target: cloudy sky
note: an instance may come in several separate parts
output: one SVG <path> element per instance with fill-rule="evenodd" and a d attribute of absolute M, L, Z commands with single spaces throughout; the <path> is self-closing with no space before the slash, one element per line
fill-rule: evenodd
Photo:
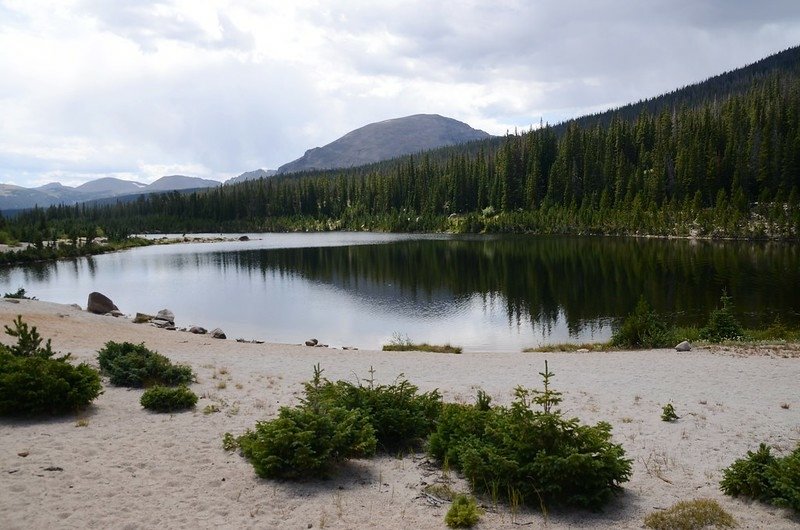
<path fill-rule="evenodd" d="M 248 170 L 277 167 L 366 123 L 418 113 L 439 113 L 495 134 L 572 117 L 649 97 L 739 66 L 800 43 L 800 3 L 795 0 L 606 0 L 382 1 L 70 0 L 0 0 L 0 183 L 34 186 L 54 181 L 74 185 L 106 175 L 149 183 L 162 175 L 178 173 L 222 180 Z"/>

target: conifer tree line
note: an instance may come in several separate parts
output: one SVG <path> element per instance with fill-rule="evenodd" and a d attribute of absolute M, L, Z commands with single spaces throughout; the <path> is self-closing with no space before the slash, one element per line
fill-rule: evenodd
<path fill-rule="evenodd" d="M 651 101 L 640 107 L 636 118 L 625 119 L 630 110 L 572 121 L 565 124 L 437 150 L 357 168 L 278 176 L 186 194 L 174 193 L 143 196 L 129 202 L 92 206 L 59 206 L 20 214 L 11 224 L 18 237 L 52 230 L 67 232 L 98 227 L 111 236 L 144 231 L 267 231 L 343 229 L 360 230 L 491 232 L 687 235 L 796 238 L 800 232 L 800 75 L 796 66 L 755 74 L 725 94 L 708 89 L 702 99 L 696 89 L 687 100 L 669 96 L 660 108 Z"/>

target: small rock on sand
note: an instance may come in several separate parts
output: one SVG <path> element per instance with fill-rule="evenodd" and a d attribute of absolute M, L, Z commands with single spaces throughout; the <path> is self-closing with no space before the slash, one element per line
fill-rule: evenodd
<path fill-rule="evenodd" d="M 691 351 L 692 348 L 690 343 L 687 341 L 682 341 L 682 342 L 677 345 L 676 344 L 675 350 L 679 352 L 684 352 Z"/>

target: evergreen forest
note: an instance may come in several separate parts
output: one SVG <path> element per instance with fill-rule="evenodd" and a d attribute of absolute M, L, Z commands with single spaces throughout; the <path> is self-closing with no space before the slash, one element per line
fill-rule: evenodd
<path fill-rule="evenodd" d="M 745 67 L 659 97 L 552 126 L 544 124 L 535 129 L 354 168 L 283 175 L 193 192 L 144 195 L 110 204 L 87 204 L 34 209 L 3 220 L 0 228 L 7 238 L 38 242 L 64 237 L 105 234 L 114 240 L 142 232 L 228 232 L 318 230 L 445 231 L 468 233 L 590 234 L 796 239 L 800 231 L 800 47 L 795 47 Z"/>

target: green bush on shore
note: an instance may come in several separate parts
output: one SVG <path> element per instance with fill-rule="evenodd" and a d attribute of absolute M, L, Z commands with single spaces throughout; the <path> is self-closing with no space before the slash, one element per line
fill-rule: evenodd
<path fill-rule="evenodd" d="M 642 295 L 633 312 L 628 316 L 614 333 L 611 340 L 611 344 L 616 347 L 649 348 L 667 347 L 673 345 L 674 337 L 670 332 L 666 324 L 650 306 Z"/>
<path fill-rule="evenodd" d="M 101 370 L 109 376 L 111 384 L 116 386 L 141 387 L 156 385 L 176 386 L 190 383 L 194 377 L 190 367 L 185 365 L 175 365 L 166 357 L 146 348 L 143 344 L 135 344 L 127 342 L 118 343 L 110 340 L 98 353 L 98 359 Z"/>
<path fill-rule="evenodd" d="M 756 452 L 748 451 L 746 457 L 737 460 L 723 471 L 723 478 L 720 484 L 721 489 L 726 495 L 737 496 L 742 495 L 757 500 L 792 509 L 800 513 L 800 445 L 791 453 L 784 457 L 775 457 L 768 446 L 762 443 Z"/>
<path fill-rule="evenodd" d="M 544 389 L 540 391 L 517 387 L 512 407 L 491 407 L 485 398 L 475 405 L 449 404 L 445 406 L 435 432 L 430 436 L 428 450 L 435 459 L 461 471 L 477 491 L 517 502 L 538 506 L 559 505 L 598 509 L 608 502 L 629 478 L 631 471 L 631 460 L 625 458 L 623 447 L 611 442 L 611 426 L 603 421 L 593 426 L 582 425 L 577 419 L 565 419 L 556 407 L 561 400 L 560 393 L 550 389 L 549 382 L 553 375 L 546 367 L 543 376 Z"/>
<path fill-rule="evenodd" d="M 335 464 L 347 459 L 374 455 L 376 444 L 375 431 L 365 414 L 359 410 L 351 410 L 335 405 L 322 397 L 321 387 L 325 384 L 321 377 L 322 371 L 317 365 L 312 382 L 306 384 L 306 397 L 301 405 L 296 407 L 282 407 L 276 419 L 257 423 L 254 430 L 249 430 L 237 438 L 234 445 L 228 436 L 224 438 L 227 447 L 238 446 L 245 457 L 250 461 L 258 475 L 263 478 L 282 478 L 323 477 L 328 475 Z"/>
<path fill-rule="evenodd" d="M 185 386 L 172 387 L 158 386 L 153 386 L 146 390 L 139 401 L 144 408 L 158 412 L 172 412 L 186 410 L 195 406 L 198 400 L 197 395 Z"/>
<path fill-rule="evenodd" d="M 14 322 L 14 328 L 5 325 L 6 334 L 17 338 L 17 344 L 10 346 L 0 345 L 0 416 L 31 416 L 45 414 L 64 414 L 76 411 L 86 407 L 101 393 L 102 388 L 98 372 L 86 364 L 74 366 L 68 362 L 69 354 L 55 359 L 49 340 L 42 346 L 42 339 L 35 326 L 30 328 L 19 315 Z"/>

